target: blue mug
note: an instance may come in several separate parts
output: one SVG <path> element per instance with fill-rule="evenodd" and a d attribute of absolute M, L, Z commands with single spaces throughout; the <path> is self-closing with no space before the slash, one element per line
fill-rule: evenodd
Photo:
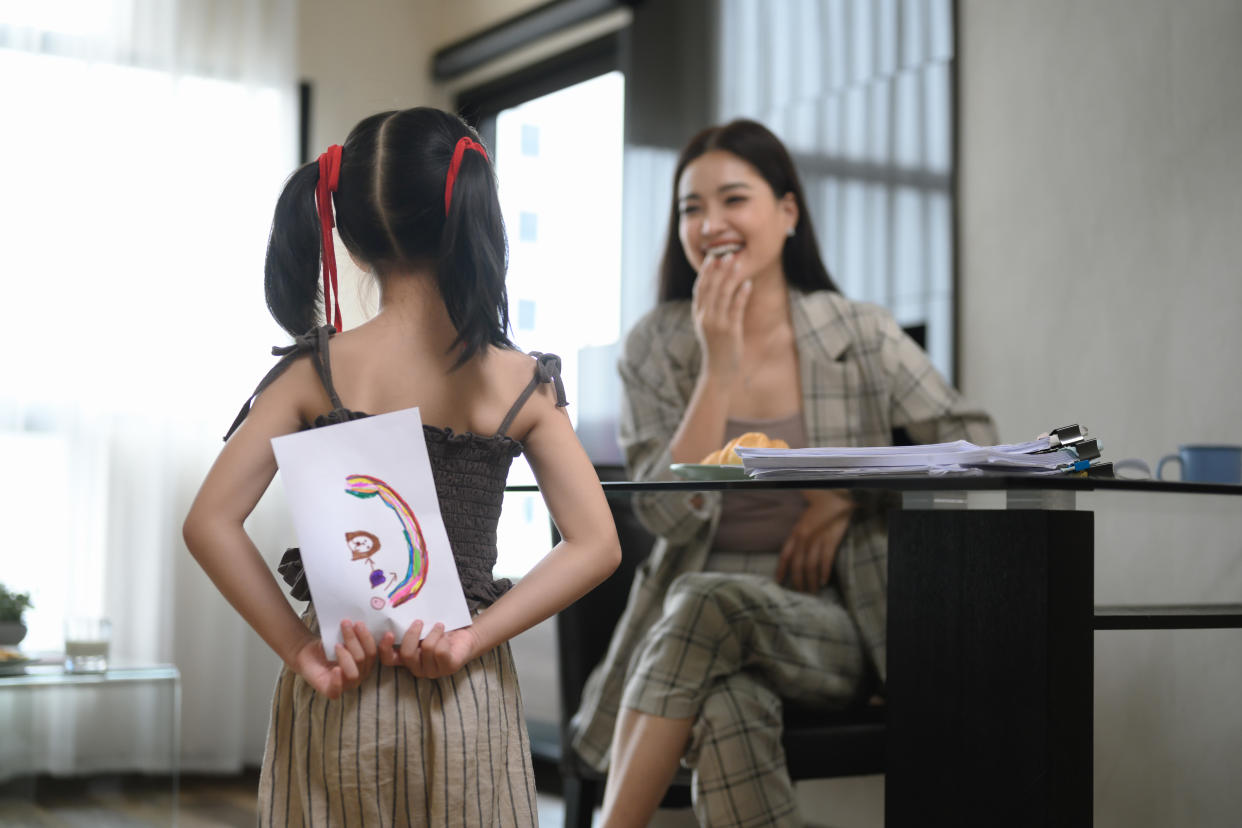
<path fill-rule="evenodd" d="M 1163 468 L 1167 462 L 1177 461 L 1181 468 L 1181 480 L 1188 482 L 1242 484 L 1242 446 L 1230 445 L 1217 445 L 1190 444 L 1179 446 L 1178 454 L 1171 454 L 1164 457 L 1159 462 L 1156 475 L 1158 479 L 1163 479 Z"/>

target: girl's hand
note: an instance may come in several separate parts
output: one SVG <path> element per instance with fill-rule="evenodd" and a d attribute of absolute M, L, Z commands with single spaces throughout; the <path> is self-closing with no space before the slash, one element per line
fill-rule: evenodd
<path fill-rule="evenodd" d="M 414 622 L 406 632 L 399 648 L 394 648 L 395 638 L 391 632 L 385 634 L 381 640 L 379 650 L 381 661 L 388 666 L 403 664 L 415 677 L 436 678 L 449 675 L 460 669 L 477 654 L 480 644 L 478 637 L 472 626 L 445 632 L 443 624 L 437 623 L 426 637 L 420 641 L 423 623 L 420 619 Z"/>
<path fill-rule="evenodd" d="M 358 686 L 368 677 L 373 669 L 378 650 L 367 626 L 360 622 L 352 623 L 346 620 L 341 625 L 343 643 L 335 646 L 336 664 L 328 661 L 320 638 L 311 639 L 298 650 L 289 666 L 297 673 L 317 692 L 331 699 L 337 699 L 347 690 Z"/>
<path fill-rule="evenodd" d="M 703 351 L 704 369 L 726 381 L 731 380 L 741 366 L 743 344 L 742 321 L 747 301 L 751 292 L 751 281 L 742 277 L 735 257 L 732 253 L 722 256 L 708 255 L 696 278 L 693 289 L 692 308 L 695 332 Z"/>
<path fill-rule="evenodd" d="M 372 673 L 378 652 L 378 648 L 366 624 L 362 622 L 351 622 L 344 619 L 341 624 L 342 643 L 335 645 L 338 667 L 342 671 L 343 690 L 353 689 L 361 684 Z"/>
<path fill-rule="evenodd" d="M 840 490 L 808 490 L 804 492 L 808 502 L 808 507 L 796 524 L 782 548 L 775 577 L 778 583 L 784 583 L 787 575 L 793 589 L 806 592 L 816 592 L 829 582 L 836 553 L 847 528 L 855 505 L 847 493 Z"/>

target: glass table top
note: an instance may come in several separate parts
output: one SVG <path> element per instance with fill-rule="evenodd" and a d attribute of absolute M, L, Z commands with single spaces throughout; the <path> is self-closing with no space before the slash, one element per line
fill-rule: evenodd
<path fill-rule="evenodd" d="M 0 688 L 31 687 L 29 688 L 90 684 L 103 685 L 122 683 L 172 681 L 179 681 L 180 673 L 176 666 L 167 664 L 147 665 L 116 665 L 101 673 L 67 673 L 61 664 L 38 658 L 34 662 L 11 665 L 12 672 L 0 672 Z"/>
<path fill-rule="evenodd" d="M 1079 474 L 1042 475 L 1032 474 L 981 474 L 977 475 L 866 475 L 811 479 L 653 480 L 647 481 L 605 481 L 601 484 L 606 491 L 697 491 L 779 489 L 874 489 L 898 492 L 921 491 L 1012 491 L 1023 490 L 1084 492 L 1091 491 L 1122 491 L 1158 493 L 1224 495 L 1242 495 L 1242 484 L 1197 483 L 1163 480 L 1141 480 L 1086 476 Z M 538 492 L 536 484 L 506 486 L 506 492 Z"/>

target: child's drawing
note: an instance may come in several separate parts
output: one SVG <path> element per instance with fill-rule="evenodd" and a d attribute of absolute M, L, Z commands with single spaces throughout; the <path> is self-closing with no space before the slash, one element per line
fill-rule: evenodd
<path fill-rule="evenodd" d="M 444 524 L 423 429 L 417 409 L 406 409 L 277 437 L 272 440 L 295 527 L 325 649 L 330 659 L 335 645 L 341 642 L 341 620 L 364 621 L 377 641 L 387 631 L 400 639 L 416 619 L 424 622 L 424 633 L 440 622 L 447 631 L 468 625 L 471 619 Z"/>
<path fill-rule="evenodd" d="M 401 525 L 409 554 L 406 575 L 389 593 L 390 605 L 395 608 L 417 595 L 426 581 L 429 562 L 421 529 L 413 511 L 402 497 L 382 480 L 368 475 L 349 475 L 347 479 L 346 493 L 359 498 L 377 497 L 393 511 Z"/>

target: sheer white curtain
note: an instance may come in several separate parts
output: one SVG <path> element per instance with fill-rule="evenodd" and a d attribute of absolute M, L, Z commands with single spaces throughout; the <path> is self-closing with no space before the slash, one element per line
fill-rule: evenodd
<path fill-rule="evenodd" d="M 0 524 L 8 538 L 36 533 L 39 544 L 7 547 L 0 559 L 0 581 L 33 594 L 26 650 L 59 650 L 63 616 L 101 613 L 113 619 L 113 658 L 120 661 L 173 662 L 183 671 L 183 761 L 189 770 L 228 770 L 258 759 L 277 661 L 229 608 L 188 555 L 180 538 L 181 521 L 234 413 L 271 362 L 266 349 L 285 338 L 263 308 L 262 261 L 271 208 L 296 155 L 296 0 L 0 0 L 0 150 L 4 171 L 0 215 L 3 230 L 0 388 Z M 250 526 L 273 561 L 290 538 L 280 504 L 264 502 Z M 93 752 L 71 743 L 58 746 L 57 771 L 73 771 L 73 755 Z"/>

